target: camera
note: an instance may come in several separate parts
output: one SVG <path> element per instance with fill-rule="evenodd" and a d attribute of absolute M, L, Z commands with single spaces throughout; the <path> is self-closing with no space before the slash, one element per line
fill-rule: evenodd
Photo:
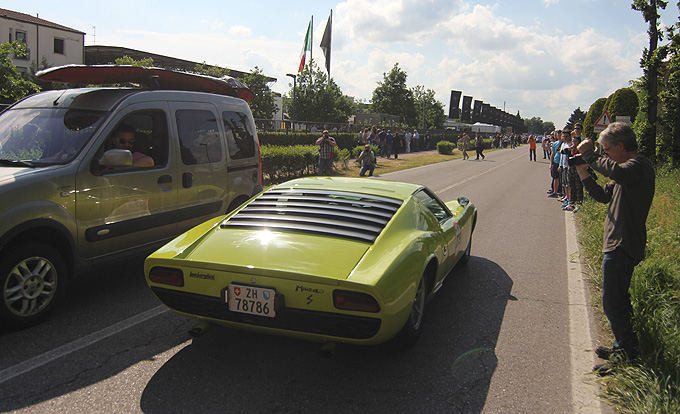
<path fill-rule="evenodd" d="M 579 165 L 586 164 L 585 160 L 583 160 L 581 156 L 570 156 L 567 161 L 569 166 L 574 166 Z"/>
<path fill-rule="evenodd" d="M 571 148 L 565 148 L 561 150 L 560 153 L 566 155 L 571 155 Z"/>

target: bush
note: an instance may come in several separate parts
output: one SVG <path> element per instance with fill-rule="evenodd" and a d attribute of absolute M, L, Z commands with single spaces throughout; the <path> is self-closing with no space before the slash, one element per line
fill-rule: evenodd
<path fill-rule="evenodd" d="M 445 155 L 450 155 L 453 153 L 453 149 L 456 148 L 456 144 L 453 143 L 449 141 L 441 141 L 437 142 L 437 149 L 438 153 Z"/>
<path fill-rule="evenodd" d="M 639 103 L 637 95 L 633 89 L 629 88 L 621 88 L 610 95 L 607 100 L 605 105 L 605 109 L 611 117 L 613 122 L 616 118 L 616 116 L 629 116 L 632 122 L 635 120 L 638 110 Z"/>
<path fill-rule="evenodd" d="M 608 98 L 598 98 L 590 107 L 583 123 L 583 134 L 586 138 L 593 139 L 595 138 L 594 128 L 594 124 L 602 113 L 605 107 Z"/>

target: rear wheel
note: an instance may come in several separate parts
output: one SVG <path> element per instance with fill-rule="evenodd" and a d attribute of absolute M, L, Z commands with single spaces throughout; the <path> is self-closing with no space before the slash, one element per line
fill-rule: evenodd
<path fill-rule="evenodd" d="M 425 312 L 425 306 L 427 294 L 427 282 L 425 277 L 423 275 L 419 282 L 417 290 L 413 300 L 411 311 L 408 318 L 399 334 L 397 339 L 399 344 L 408 347 L 415 345 L 422 332 Z"/>
<path fill-rule="evenodd" d="M 0 261 L 0 286 L 2 296 L 0 300 L 0 318 L 6 326 L 16 329 L 23 328 L 34 325 L 44 320 L 63 294 L 65 290 L 66 274 L 66 267 L 63 259 L 58 251 L 49 245 L 38 243 L 25 243 L 5 253 Z"/>
<path fill-rule="evenodd" d="M 459 264 L 464 265 L 469 261 L 471 255 L 471 251 L 472 235 L 470 235 L 470 238 L 466 249 L 463 255 L 459 261 Z"/>

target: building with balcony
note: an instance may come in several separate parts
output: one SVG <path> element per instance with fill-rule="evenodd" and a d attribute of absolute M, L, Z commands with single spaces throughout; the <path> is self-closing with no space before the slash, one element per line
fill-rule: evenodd
<path fill-rule="evenodd" d="M 48 67 L 70 64 L 83 64 L 84 39 L 85 33 L 74 29 L 27 14 L 0 8 L 0 42 L 24 42 L 27 49 L 25 54 L 16 56 L 11 60 L 20 72 L 33 72 L 41 68 L 44 62 Z"/>

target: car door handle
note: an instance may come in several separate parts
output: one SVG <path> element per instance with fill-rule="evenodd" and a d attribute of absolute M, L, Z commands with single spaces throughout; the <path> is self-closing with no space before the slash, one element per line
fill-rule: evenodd
<path fill-rule="evenodd" d="M 168 184 L 172 182 L 172 178 L 171 175 L 163 175 L 158 178 L 157 182 L 159 185 L 162 184 Z"/>
<path fill-rule="evenodd" d="M 190 173 L 183 173 L 182 178 L 182 183 L 184 188 L 190 188 L 193 184 L 193 175 Z"/>

